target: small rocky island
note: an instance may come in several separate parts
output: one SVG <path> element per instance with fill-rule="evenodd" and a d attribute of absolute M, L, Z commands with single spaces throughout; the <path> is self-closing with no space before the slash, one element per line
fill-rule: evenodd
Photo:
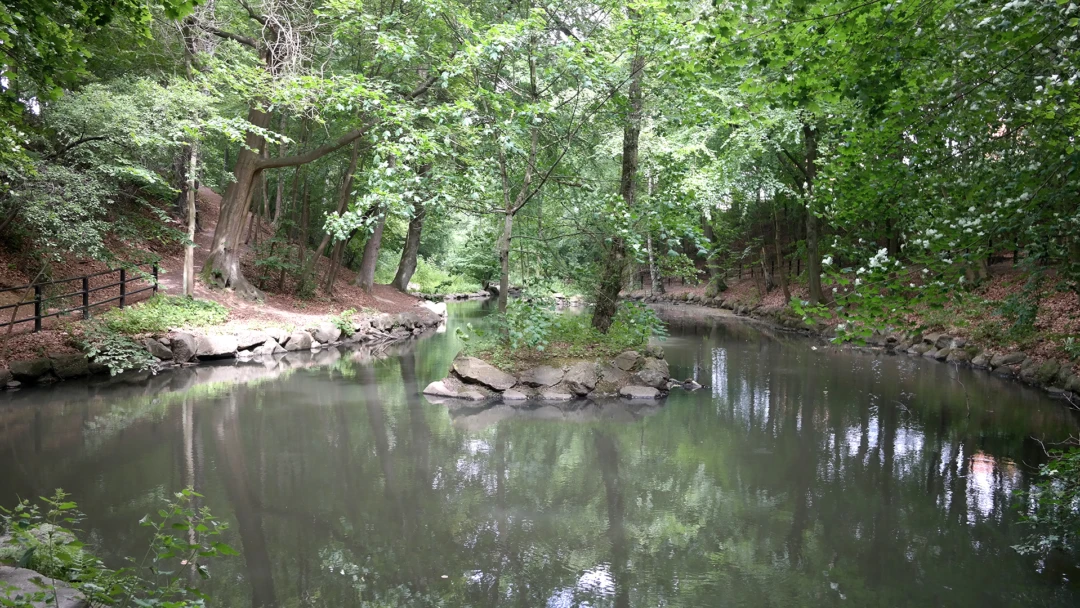
<path fill-rule="evenodd" d="M 609 362 L 603 363 L 591 360 L 559 361 L 559 365 L 542 365 L 524 370 L 516 374 L 508 373 L 481 359 L 461 354 L 456 357 L 447 378 L 430 383 L 423 391 L 428 397 L 479 401 L 498 398 L 508 402 L 543 401 L 568 401 L 579 398 L 589 399 L 619 397 L 630 399 L 660 399 L 673 387 L 701 388 L 694 383 L 673 382 L 663 350 L 656 346 L 648 346 L 643 353 L 626 350 Z"/>

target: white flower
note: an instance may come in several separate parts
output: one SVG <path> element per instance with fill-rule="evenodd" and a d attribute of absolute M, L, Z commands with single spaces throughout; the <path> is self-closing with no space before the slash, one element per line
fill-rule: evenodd
<path fill-rule="evenodd" d="M 822 259 L 822 264 L 826 266 L 831 265 L 833 261 L 833 260 L 832 256 L 826 256 L 826 257 Z"/>

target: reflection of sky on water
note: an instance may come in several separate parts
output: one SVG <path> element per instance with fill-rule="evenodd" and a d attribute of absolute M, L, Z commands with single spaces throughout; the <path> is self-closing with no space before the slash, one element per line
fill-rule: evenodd
<path fill-rule="evenodd" d="M 602 564 L 584 572 L 578 579 L 575 587 L 558 589 L 546 602 L 547 608 L 587 608 L 594 605 L 589 599 L 594 598 L 605 598 L 613 596 L 615 592 L 615 581 L 607 564 Z"/>

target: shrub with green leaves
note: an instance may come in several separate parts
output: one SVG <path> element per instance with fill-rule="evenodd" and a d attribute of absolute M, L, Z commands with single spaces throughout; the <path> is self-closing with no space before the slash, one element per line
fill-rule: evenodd
<path fill-rule="evenodd" d="M 108 366 L 112 375 L 131 370 L 157 372 L 157 363 L 144 346 L 127 336 L 113 329 L 99 318 L 84 323 L 76 340 L 84 353 L 95 362 Z"/>
<path fill-rule="evenodd" d="M 511 349 L 516 350 L 522 348 L 533 349 L 542 353 L 548 345 L 554 312 L 552 304 L 548 298 L 535 295 L 528 295 L 509 303 L 504 319 L 507 339 Z"/>
<path fill-rule="evenodd" d="M 229 311 L 223 306 L 216 302 L 179 296 L 157 295 L 144 302 L 121 309 L 113 309 L 99 316 L 101 320 L 109 329 L 122 334 L 157 333 L 167 331 L 174 328 L 211 326 L 221 324 L 226 320 Z"/>

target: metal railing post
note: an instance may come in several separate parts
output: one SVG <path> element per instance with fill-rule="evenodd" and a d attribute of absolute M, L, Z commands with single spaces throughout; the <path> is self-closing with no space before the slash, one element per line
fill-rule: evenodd
<path fill-rule="evenodd" d="M 119 269 L 120 276 L 120 280 L 119 285 L 120 289 L 119 306 L 121 308 L 125 307 L 126 293 L 126 272 L 124 268 Z"/>
<path fill-rule="evenodd" d="M 42 328 L 42 293 L 40 285 L 34 285 L 34 313 L 35 317 L 34 322 L 34 332 L 39 332 Z"/>
<path fill-rule="evenodd" d="M 88 319 L 90 314 L 89 307 L 89 278 L 85 275 L 82 279 L 82 301 L 83 319 Z"/>

